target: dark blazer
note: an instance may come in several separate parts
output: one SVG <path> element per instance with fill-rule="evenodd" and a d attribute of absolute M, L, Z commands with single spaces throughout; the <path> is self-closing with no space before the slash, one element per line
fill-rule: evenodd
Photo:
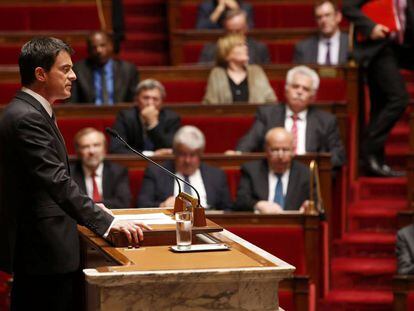
<path fill-rule="evenodd" d="M 135 93 L 135 89 L 139 80 L 138 72 L 135 65 L 131 63 L 115 59 L 113 59 L 114 85 L 114 103 L 127 102 L 132 102 Z M 86 59 L 75 63 L 73 69 L 76 74 L 77 78 L 72 85 L 71 97 L 69 102 L 74 103 L 94 103 L 96 98 L 93 75 L 94 65 L 90 59 Z"/>
<path fill-rule="evenodd" d="M 142 152 L 144 148 L 144 131 L 139 114 L 139 110 L 136 106 L 129 109 L 123 110 L 118 113 L 115 123 L 113 127 L 132 147 Z M 172 144 L 173 136 L 180 126 L 180 117 L 175 112 L 165 108 L 160 110 L 159 118 L 159 122 L 157 126 L 146 133 L 153 143 L 155 150 L 162 148 L 171 148 Z M 116 139 L 111 139 L 109 150 L 112 153 L 117 153 L 121 154 L 130 153 L 132 152 L 125 147 Z"/>
<path fill-rule="evenodd" d="M 222 14 L 217 23 L 211 23 L 210 16 L 214 10 L 217 5 L 217 1 L 212 0 L 208 0 L 201 3 L 198 8 L 197 14 L 196 25 L 196 29 L 221 29 L 223 20 L 225 15 L 225 13 Z M 239 1 L 240 7 L 243 10 L 247 13 L 247 19 L 248 25 L 250 29 L 254 27 L 253 16 L 253 9 L 251 5 L 243 1 Z"/>
<path fill-rule="evenodd" d="M 241 177 L 238 189 L 236 201 L 234 207 L 235 210 L 248 211 L 253 211 L 254 205 L 261 200 L 268 201 L 269 191 L 268 174 L 269 170 L 267 160 L 265 159 L 243 164 L 241 168 Z M 299 210 L 304 201 L 309 199 L 310 186 L 309 185 L 310 175 L 309 168 L 305 165 L 297 161 L 293 160 L 290 169 L 288 186 L 285 198 L 285 210 Z"/>
<path fill-rule="evenodd" d="M 164 201 L 174 193 L 174 186 L 175 180 L 160 169 L 154 165 L 150 165 L 145 171 L 141 190 L 137 202 L 137 207 L 157 207 Z M 207 200 L 208 205 L 215 209 L 224 210 L 231 208 L 231 200 L 225 173 L 220 169 L 201 162 L 200 170 L 206 192 Z M 164 167 L 173 172 L 175 172 L 174 163 L 173 161 L 168 161 L 163 164 Z"/>
<path fill-rule="evenodd" d="M 399 274 L 414 274 L 414 225 L 412 224 L 399 230 L 397 234 L 396 243 L 397 269 Z"/>
<path fill-rule="evenodd" d="M 103 236 L 114 218 L 95 205 L 91 199 L 84 195 L 70 175 L 68 158 L 63 138 L 55 124 L 40 103 L 29 94 L 19 91 L 3 112 L 0 123 L 0 245 L 2 250 L 0 254 L 0 271 L 17 271 L 28 274 L 51 274 L 72 272 L 79 268 L 79 240 L 76 223 L 86 226 L 98 234 Z"/>
<path fill-rule="evenodd" d="M 318 57 L 318 51 L 319 37 L 318 35 L 314 35 L 297 43 L 295 47 L 293 61 L 294 63 L 311 64 L 316 64 Z M 348 57 L 348 34 L 341 32 L 340 35 L 340 43 L 339 50 L 338 65 L 342 65 L 347 63 Z"/>
<path fill-rule="evenodd" d="M 318 109 L 314 107 L 309 107 L 307 114 L 306 139 L 306 144 L 305 148 L 307 152 L 327 152 L 331 153 L 331 160 L 333 167 L 337 167 L 342 166 L 345 162 L 346 156 L 345 151 L 340 138 L 336 117 L 330 113 Z M 245 152 L 258 152 L 263 151 L 265 134 L 270 129 L 276 127 L 284 127 L 286 109 L 285 105 L 270 105 L 259 107 L 256 112 L 256 119 L 253 125 L 245 136 L 240 139 L 236 148 L 237 150 Z"/>
<path fill-rule="evenodd" d="M 108 161 L 104 161 L 102 185 L 103 197 L 103 203 L 106 207 L 114 209 L 121 208 L 129 208 L 131 204 L 131 196 L 129 184 L 128 169 L 116 163 Z M 77 183 L 85 195 L 87 193 L 84 172 L 80 161 L 77 162 L 71 166 L 71 176 Z"/>
<path fill-rule="evenodd" d="M 248 38 L 247 41 L 249 57 L 249 64 L 266 64 L 270 63 L 270 58 L 268 49 L 266 45 L 252 38 Z M 209 43 L 204 46 L 199 58 L 199 63 L 214 63 L 216 58 L 217 47 L 217 43 Z"/>
<path fill-rule="evenodd" d="M 387 44 L 391 43 L 391 39 L 387 38 L 382 40 L 372 40 L 368 38 L 376 24 L 374 21 L 369 18 L 361 11 L 361 7 L 370 0 L 344 0 L 342 6 L 342 10 L 345 17 L 350 20 L 350 22 L 354 23 L 357 36 L 361 36 L 363 40 L 355 40 L 355 44 L 353 56 L 361 65 L 368 65 L 370 60 Z M 412 1 L 407 1 L 406 18 L 406 26 L 404 44 L 412 46 L 414 42 L 414 5 Z"/>

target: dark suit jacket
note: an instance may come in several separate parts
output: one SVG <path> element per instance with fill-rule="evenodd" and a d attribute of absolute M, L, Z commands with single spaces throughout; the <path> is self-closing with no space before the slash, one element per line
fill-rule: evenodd
<path fill-rule="evenodd" d="M 294 63 L 311 64 L 316 64 L 318 57 L 318 50 L 319 38 L 318 34 L 306 39 L 301 41 L 296 44 L 294 54 L 293 61 Z M 338 65 L 342 65 L 347 63 L 348 57 L 348 34 L 340 32 L 340 43 L 339 50 Z"/>
<path fill-rule="evenodd" d="M 361 65 L 368 65 L 370 60 L 387 44 L 391 44 L 391 40 L 388 38 L 381 40 L 371 40 L 369 37 L 376 23 L 365 15 L 360 8 L 370 0 L 343 0 L 343 9 L 342 9 L 344 16 L 352 22 L 355 26 L 355 31 L 357 35 L 360 35 L 365 39 L 361 40 L 356 40 L 354 49 L 353 56 Z M 404 44 L 412 47 L 414 42 L 414 5 L 411 1 L 407 1 L 406 20 L 406 26 Z"/>
<path fill-rule="evenodd" d="M 336 117 L 328 112 L 325 112 L 314 107 L 309 107 L 307 114 L 306 139 L 306 144 L 305 148 L 307 152 L 327 152 L 331 153 L 331 160 L 333 167 L 337 167 L 342 166 L 345 162 L 346 156 L 345 151 L 340 138 Z M 255 122 L 247 134 L 239 140 L 236 149 L 245 152 L 263 151 L 265 134 L 270 129 L 276 127 L 284 127 L 286 109 L 285 105 L 269 105 L 260 107 L 257 109 Z"/>
<path fill-rule="evenodd" d="M 137 207 L 157 207 L 164 201 L 174 193 L 174 186 L 175 180 L 153 164 L 146 169 L 140 193 L 138 197 Z M 207 200 L 208 205 L 215 209 L 225 210 L 231 208 L 231 200 L 225 173 L 220 169 L 201 162 L 200 170 L 206 192 Z M 164 167 L 173 172 L 175 172 L 174 163 L 173 161 L 168 161 L 164 163 Z"/>
<path fill-rule="evenodd" d="M 115 59 L 113 59 L 114 85 L 114 103 L 125 102 L 132 102 L 135 93 L 135 89 L 139 80 L 138 72 L 135 65 L 131 63 Z M 86 59 L 75 63 L 73 68 L 77 78 L 72 85 L 71 97 L 69 101 L 72 103 L 94 103 L 96 98 L 93 75 L 94 65 L 90 59 Z"/>
<path fill-rule="evenodd" d="M 123 110 L 118 113 L 115 123 L 113 127 L 132 147 L 140 151 L 143 151 L 144 145 L 144 130 L 139 115 L 139 110 L 136 106 L 129 109 Z M 180 117 L 175 112 L 165 108 L 160 110 L 158 126 L 146 132 L 148 136 L 153 143 L 155 150 L 162 148 L 171 148 L 172 144 L 173 136 L 180 126 Z M 132 152 L 125 147 L 116 139 L 111 139 L 109 149 L 111 153 L 117 153 L 121 154 L 130 153 Z"/>
<path fill-rule="evenodd" d="M 127 168 L 119 165 L 119 164 L 108 161 L 104 161 L 102 185 L 103 197 L 103 203 L 106 207 L 114 209 L 121 208 L 129 208 L 131 203 L 131 196 L 129 184 L 128 172 Z M 80 161 L 78 161 L 71 166 L 71 176 L 77 183 L 85 195 L 87 193 L 84 173 Z"/>
<path fill-rule="evenodd" d="M 211 23 L 210 16 L 214 10 L 217 5 L 217 1 L 212 0 L 208 0 L 201 3 L 198 8 L 196 23 L 196 29 L 222 29 L 222 22 L 224 18 L 225 13 L 222 14 L 217 23 Z M 253 9 L 251 5 L 243 1 L 239 1 L 241 9 L 247 13 L 247 19 L 250 30 L 254 26 L 253 19 Z"/>
<path fill-rule="evenodd" d="M 396 245 L 397 265 L 397 269 L 399 274 L 414 274 L 414 226 L 413 224 L 403 228 L 399 230 L 397 234 Z"/>
<path fill-rule="evenodd" d="M 241 177 L 238 189 L 236 202 L 234 206 L 234 210 L 253 211 L 254 205 L 261 200 L 268 201 L 269 191 L 268 174 L 269 170 L 267 160 L 265 159 L 243 164 L 241 168 Z M 299 210 L 304 201 L 309 199 L 310 186 L 309 185 L 310 175 L 309 168 L 305 165 L 297 161 L 293 160 L 291 165 L 287 192 L 285 198 L 285 210 Z"/>
<path fill-rule="evenodd" d="M 79 241 L 76 223 L 86 226 L 98 234 L 103 236 L 114 218 L 103 211 L 88 197 L 82 194 L 75 181 L 70 177 L 69 164 L 63 139 L 58 129 L 46 111 L 36 99 L 24 92 L 19 92 L 3 112 L 0 123 L 0 245 L 2 250 L 0 254 L 0 271 L 18 271 L 29 274 L 51 274 L 72 272 L 79 268 Z"/>
<path fill-rule="evenodd" d="M 259 42 L 252 38 L 248 38 L 247 41 L 249 57 L 249 64 L 266 64 L 270 63 L 270 58 L 268 49 L 266 45 L 260 42 Z M 199 58 L 199 63 L 214 63 L 216 58 L 217 44 L 215 43 L 209 43 L 204 46 Z"/>

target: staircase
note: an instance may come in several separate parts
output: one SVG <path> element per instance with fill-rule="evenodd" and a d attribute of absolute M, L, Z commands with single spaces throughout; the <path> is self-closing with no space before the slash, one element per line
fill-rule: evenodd
<path fill-rule="evenodd" d="M 166 0 L 123 0 L 125 21 L 125 29 L 126 37 L 121 46 L 120 58 L 131 62 L 139 66 L 151 66 L 168 65 L 168 42 L 167 19 Z"/>

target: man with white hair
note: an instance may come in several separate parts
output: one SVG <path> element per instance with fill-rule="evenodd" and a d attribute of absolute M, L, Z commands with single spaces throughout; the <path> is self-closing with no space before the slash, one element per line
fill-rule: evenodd
<path fill-rule="evenodd" d="M 329 113 L 318 109 L 309 105 L 313 102 L 319 86 L 319 77 L 315 71 L 305 66 L 298 66 L 289 70 L 286 77 L 285 90 L 286 104 L 263 106 L 257 109 L 255 122 L 247 134 L 239 140 L 236 150 L 246 152 L 259 152 L 263 151 L 265 135 L 268 130 L 274 127 L 284 127 L 292 133 L 294 141 L 294 153 L 299 155 L 309 152 L 327 152 L 331 153 L 331 161 L 333 167 L 339 167 L 343 165 L 346 158 L 345 151 L 340 138 L 336 117 Z"/>
<path fill-rule="evenodd" d="M 175 156 L 174 160 L 167 161 L 162 166 L 175 173 L 180 177 L 189 182 L 196 188 L 200 195 L 201 205 L 206 208 L 225 210 L 231 208 L 231 200 L 225 173 L 220 169 L 201 162 L 201 157 L 205 147 L 205 138 L 202 132 L 197 128 L 193 126 L 184 126 L 175 134 L 173 142 L 173 152 Z M 174 201 L 179 191 L 177 183 L 174 179 L 159 168 L 152 164 L 146 169 L 140 193 L 138 197 L 137 207 L 170 207 L 174 206 Z M 194 190 L 180 182 L 182 191 L 183 191 L 195 196 Z"/>

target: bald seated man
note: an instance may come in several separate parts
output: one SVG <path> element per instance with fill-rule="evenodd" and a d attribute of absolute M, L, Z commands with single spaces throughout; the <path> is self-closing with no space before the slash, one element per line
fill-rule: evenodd
<path fill-rule="evenodd" d="M 243 165 L 241 169 L 241 177 L 234 209 L 242 211 L 254 211 L 258 213 L 269 214 L 277 214 L 289 210 L 298 210 L 303 211 L 309 197 L 310 187 L 309 183 L 310 177 L 310 172 L 307 166 L 293 159 L 294 154 L 293 149 L 293 138 L 291 133 L 281 127 L 276 127 L 267 132 L 265 138 L 265 147 L 266 159 L 250 162 Z"/>
<path fill-rule="evenodd" d="M 109 208 L 113 209 L 130 207 L 131 201 L 131 197 L 128 174 L 127 168 L 107 160 L 104 160 L 106 153 L 107 144 L 105 135 L 101 132 L 93 128 L 89 127 L 81 130 L 75 135 L 74 142 L 78 158 L 76 162 L 71 165 L 71 175 L 81 189 L 86 194 L 96 202 L 101 202 Z"/>

